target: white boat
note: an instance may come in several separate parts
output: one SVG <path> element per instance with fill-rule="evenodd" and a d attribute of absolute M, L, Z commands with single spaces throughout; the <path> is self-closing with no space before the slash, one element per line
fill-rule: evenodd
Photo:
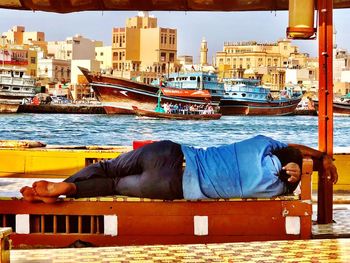
<path fill-rule="evenodd" d="M 35 96 L 35 79 L 29 76 L 25 75 L 25 69 L 21 68 L 11 67 L 0 67 L 0 104 L 2 105 L 0 108 L 0 112 L 15 112 L 15 105 L 19 105 L 24 99 L 29 99 Z"/>

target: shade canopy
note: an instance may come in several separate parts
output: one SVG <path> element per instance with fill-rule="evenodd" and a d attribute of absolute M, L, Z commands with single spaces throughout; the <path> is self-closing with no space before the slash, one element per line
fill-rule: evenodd
<path fill-rule="evenodd" d="M 67 13 L 71 12 L 100 10 L 103 11 L 124 11 L 128 10 L 153 11 L 171 10 L 172 11 L 251 11 L 288 10 L 288 0 L 0 0 L 0 8 L 23 10 L 34 10 L 61 13 Z M 334 8 L 350 8 L 350 0 L 334 0 Z"/>

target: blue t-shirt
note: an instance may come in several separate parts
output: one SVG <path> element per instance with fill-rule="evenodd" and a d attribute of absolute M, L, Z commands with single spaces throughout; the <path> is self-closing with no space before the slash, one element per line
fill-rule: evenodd
<path fill-rule="evenodd" d="M 186 165 L 183 177 L 183 191 L 185 199 L 222 198 L 229 198 L 238 197 L 242 198 L 253 197 L 270 197 L 283 194 L 286 190 L 286 186 L 277 176 L 282 167 L 278 158 L 271 151 L 286 147 L 287 145 L 266 136 L 258 135 L 258 136 L 232 144 L 218 147 L 211 147 L 204 149 L 182 145 L 182 150 L 184 154 Z"/>

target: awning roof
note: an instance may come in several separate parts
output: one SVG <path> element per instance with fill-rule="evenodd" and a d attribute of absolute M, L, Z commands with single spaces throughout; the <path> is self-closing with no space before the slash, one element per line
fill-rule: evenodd
<path fill-rule="evenodd" d="M 177 11 L 258 11 L 281 10 L 288 10 L 288 0 L 0 0 L 0 8 L 23 10 L 33 10 L 63 13 L 82 11 L 102 10 L 107 11 L 123 11 L 127 10 L 154 11 L 168 10 Z M 350 8 L 350 0 L 333 0 L 334 8 Z"/>

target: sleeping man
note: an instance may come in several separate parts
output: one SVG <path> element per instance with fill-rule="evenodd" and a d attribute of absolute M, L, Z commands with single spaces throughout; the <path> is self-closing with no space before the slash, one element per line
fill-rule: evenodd
<path fill-rule="evenodd" d="M 324 173 L 329 181 L 336 183 L 338 178 L 337 170 L 330 156 L 306 146 L 293 144 L 287 144 L 262 135 L 258 135 L 252 138 L 231 144 L 217 147 L 199 148 L 178 144 L 171 141 L 161 141 L 153 143 L 123 154 L 113 159 L 98 162 L 84 168 L 62 182 L 36 181 L 31 187 L 25 186 L 20 191 L 26 201 L 52 203 L 57 201 L 60 195 L 77 198 L 116 195 L 173 200 L 174 199 L 186 199 L 190 200 L 214 198 L 227 198 L 270 197 L 292 193 L 300 182 L 303 156 L 310 156 L 314 162 L 314 170 L 323 169 Z"/>

